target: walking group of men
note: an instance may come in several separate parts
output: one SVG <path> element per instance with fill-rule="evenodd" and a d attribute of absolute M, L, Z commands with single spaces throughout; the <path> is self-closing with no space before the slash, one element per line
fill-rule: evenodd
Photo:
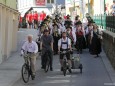
<path fill-rule="evenodd" d="M 46 12 L 45 14 L 43 10 L 42 13 L 38 14 L 37 10 L 36 12 L 35 10 L 32 14 L 31 10 L 27 15 L 26 13 L 26 19 L 27 27 L 31 29 L 32 28 L 33 28 L 37 29 L 40 22 L 44 20 L 46 16 Z"/>
<path fill-rule="evenodd" d="M 25 17 L 24 17 L 26 21 L 27 22 L 23 21 L 23 19 L 21 15 L 19 17 L 19 28 L 22 28 L 23 27 L 22 23 L 26 23 L 26 27 L 30 29 L 35 28 L 33 29 L 37 29 L 40 23 L 40 22 L 44 20 L 46 16 L 46 14 L 43 10 L 41 13 L 36 12 L 38 11 L 31 12 L 33 11 L 29 11 L 26 15 L 25 13 Z"/>
<path fill-rule="evenodd" d="M 47 17 L 41 22 L 39 29 L 38 27 L 38 40 L 36 42 L 28 41 L 28 42 L 23 45 L 22 49 L 27 51 L 28 52 L 34 52 L 36 55 L 37 51 L 41 51 L 42 52 L 41 59 L 42 60 L 41 63 L 42 67 L 40 68 L 44 69 L 45 68 L 45 64 L 44 63 L 46 59 L 45 56 L 46 52 L 48 52 L 50 59 L 50 70 L 53 71 L 53 65 L 52 67 L 53 59 L 53 53 L 54 55 L 58 54 L 61 50 L 62 51 L 68 50 L 71 51 L 70 53 L 69 51 L 66 55 L 69 65 L 69 70 L 71 73 L 71 59 L 70 54 L 71 54 L 73 48 L 76 48 L 78 53 L 82 54 L 84 49 L 88 48 L 90 53 L 91 54 L 96 55 L 97 58 L 99 53 L 100 55 L 101 51 L 101 40 L 102 38 L 101 33 L 98 28 L 98 27 L 92 19 L 85 18 L 83 21 L 83 23 L 81 22 L 78 15 L 75 17 L 75 21 L 72 21 L 70 16 L 68 15 L 67 14 L 67 19 L 65 20 L 61 17 L 57 15 L 56 15 L 54 19 L 49 16 L 45 16 Z M 60 54 L 60 58 L 61 72 L 63 69 L 63 63 L 62 65 L 63 58 L 63 54 Z M 34 65 L 33 73 L 35 76 L 35 62 L 36 60 L 33 60 Z M 37 43 L 38 47 L 36 47 L 36 43 Z M 35 57 L 31 57 L 33 58 L 35 59 Z M 30 37 L 29 35 L 28 39 L 29 41 L 29 36 Z M 41 42 L 38 42 L 39 41 Z"/>

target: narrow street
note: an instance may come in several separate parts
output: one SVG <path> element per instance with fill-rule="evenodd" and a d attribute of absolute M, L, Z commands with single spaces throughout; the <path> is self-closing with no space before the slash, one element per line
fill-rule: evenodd
<path fill-rule="evenodd" d="M 39 31 L 32 29 L 20 29 L 20 31 L 18 31 L 18 43 L 17 48 L 18 46 L 18 51 L 13 53 L 9 59 L 5 62 L 0 65 L 0 86 L 47 86 L 45 85 L 50 86 L 112 86 L 110 85 L 115 86 L 111 84 L 114 83 L 115 80 L 114 75 L 115 77 L 115 73 L 109 61 L 104 52 L 101 53 L 99 58 L 94 58 L 94 56 L 90 55 L 88 51 L 89 50 L 85 50 L 84 49 L 83 54 L 79 55 L 81 56 L 81 62 L 83 65 L 83 74 L 81 74 L 80 75 L 79 70 L 72 70 L 73 72 L 72 74 L 68 73 L 67 72 L 67 76 L 64 76 L 62 72 L 60 70 L 59 57 L 58 55 L 54 56 L 53 65 L 54 71 L 48 71 L 48 73 L 45 73 L 44 70 L 41 69 L 41 60 L 39 56 L 37 59 L 36 69 L 37 68 L 36 78 L 33 82 L 30 78 L 30 80 L 26 85 L 23 81 L 21 77 L 21 68 L 24 62 L 23 57 L 20 56 L 20 52 L 22 44 L 24 43 L 26 39 L 28 34 L 30 34 L 34 35 L 34 41 L 37 37 L 37 32 Z M 74 56 L 76 54 L 75 52 Z"/>

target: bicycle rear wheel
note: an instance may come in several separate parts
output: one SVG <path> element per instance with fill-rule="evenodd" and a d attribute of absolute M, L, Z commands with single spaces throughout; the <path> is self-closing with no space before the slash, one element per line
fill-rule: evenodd
<path fill-rule="evenodd" d="M 29 80 L 30 75 L 29 72 L 29 68 L 25 63 L 22 67 L 21 74 L 22 72 L 22 78 L 25 83 L 27 83 Z"/>
<path fill-rule="evenodd" d="M 45 71 L 46 72 L 48 72 L 50 64 L 49 58 L 46 62 Z"/>

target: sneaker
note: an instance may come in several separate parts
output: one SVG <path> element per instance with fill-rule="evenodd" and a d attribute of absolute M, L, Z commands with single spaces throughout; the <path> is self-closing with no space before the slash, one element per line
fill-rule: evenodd
<path fill-rule="evenodd" d="M 32 76 L 32 80 L 34 80 L 35 79 L 35 75 L 33 74 Z"/>

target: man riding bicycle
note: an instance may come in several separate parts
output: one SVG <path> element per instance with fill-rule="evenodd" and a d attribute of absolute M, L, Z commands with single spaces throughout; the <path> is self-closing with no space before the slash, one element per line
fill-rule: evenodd
<path fill-rule="evenodd" d="M 32 77 L 35 78 L 35 74 L 36 70 L 35 68 L 36 60 L 36 54 L 38 51 L 38 47 L 36 43 L 37 42 L 32 41 L 33 37 L 33 35 L 28 35 L 28 41 L 26 41 L 23 45 L 21 51 L 22 56 L 24 53 L 25 52 L 29 55 L 31 59 L 30 58 L 30 62 L 32 73 Z"/>
<path fill-rule="evenodd" d="M 42 50 L 42 54 L 41 58 L 43 59 L 41 61 L 42 67 L 40 68 L 45 69 L 45 62 L 47 58 L 45 57 L 46 51 L 48 53 L 50 60 L 50 71 L 53 71 L 52 65 L 53 55 L 53 36 L 49 34 L 49 30 L 45 29 L 44 32 L 43 36 L 41 37 L 40 50 Z"/>
<path fill-rule="evenodd" d="M 58 52 L 63 51 L 72 51 L 71 42 L 71 41 L 67 36 L 65 30 L 62 34 L 62 38 L 58 41 Z M 70 52 L 67 52 L 66 55 L 69 66 L 69 72 L 71 72 L 71 65 Z M 60 54 L 60 61 L 61 67 L 61 71 L 63 71 L 63 59 L 64 55 L 62 54 Z"/>

